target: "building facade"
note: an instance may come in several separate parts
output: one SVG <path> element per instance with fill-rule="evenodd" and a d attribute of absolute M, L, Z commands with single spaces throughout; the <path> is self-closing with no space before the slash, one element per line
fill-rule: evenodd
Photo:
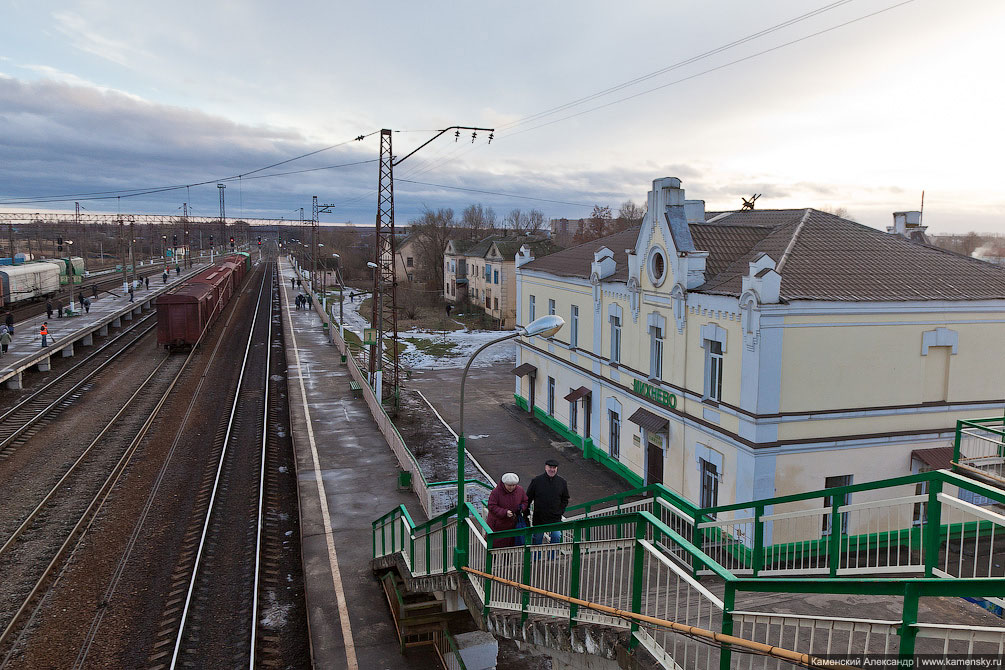
<path fill-rule="evenodd" d="M 515 395 L 518 404 L 634 484 L 661 483 L 703 508 L 901 475 L 933 464 L 930 450 L 951 445 L 956 419 L 1001 415 L 1005 401 L 1001 382 L 1005 358 L 994 353 L 1005 339 L 1005 269 L 886 233 L 813 209 L 705 213 L 703 201 L 686 201 L 678 179 L 654 180 L 643 225 L 539 259 L 527 248 L 516 259 L 517 322 L 522 325 L 551 312 L 567 321 L 555 338 L 520 338 L 517 351 Z"/>

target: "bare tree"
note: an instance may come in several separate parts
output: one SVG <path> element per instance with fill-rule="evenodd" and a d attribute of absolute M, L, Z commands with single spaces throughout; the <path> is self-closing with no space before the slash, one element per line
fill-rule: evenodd
<path fill-rule="evenodd" d="M 524 212 L 517 208 L 510 211 L 504 220 L 504 226 L 518 232 L 531 233 L 535 233 L 539 232 L 545 228 L 545 219 L 544 214 L 540 210 L 532 209 L 528 212 Z"/>
<path fill-rule="evenodd" d="M 641 207 L 631 200 L 627 200 L 621 204 L 617 216 L 613 222 L 613 232 L 618 232 L 637 225 L 641 224 L 647 212 L 647 207 L 644 203 Z"/>
<path fill-rule="evenodd" d="M 462 213 L 460 225 L 467 229 L 469 238 L 477 240 L 483 238 L 488 232 L 496 227 L 496 215 L 494 211 L 491 207 L 483 208 L 481 204 L 472 204 L 465 208 Z"/>
<path fill-rule="evenodd" d="M 416 238 L 416 244 L 420 266 L 427 269 L 431 276 L 427 277 L 430 281 L 435 280 L 437 286 L 443 286 L 444 277 L 443 256 L 448 242 L 456 234 L 456 227 L 453 210 L 449 208 L 441 208 L 435 211 L 426 208 L 418 219 L 414 219 L 410 221 L 412 233 Z"/>

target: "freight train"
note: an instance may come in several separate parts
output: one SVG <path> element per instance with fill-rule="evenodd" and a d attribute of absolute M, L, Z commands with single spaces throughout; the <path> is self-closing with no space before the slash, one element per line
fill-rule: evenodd
<path fill-rule="evenodd" d="M 159 296 L 156 301 L 158 324 L 158 344 L 173 352 L 189 349 L 198 343 L 204 333 L 218 314 L 222 312 L 239 288 L 244 278 L 251 270 L 250 256 L 246 253 L 236 253 L 219 259 L 211 266 L 185 281 L 174 291 Z"/>

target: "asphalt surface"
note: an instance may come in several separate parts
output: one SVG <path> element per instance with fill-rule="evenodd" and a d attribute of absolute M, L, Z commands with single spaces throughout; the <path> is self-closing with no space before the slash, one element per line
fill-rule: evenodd
<path fill-rule="evenodd" d="M 496 482 L 505 472 L 515 472 L 525 488 L 533 477 L 544 472 L 544 461 L 553 457 L 560 462 L 558 474 L 567 480 L 571 496 L 570 506 L 628 490 L 632 487 L 625 481 L 598 463 L 584 459 L 580 449 L 563 440 L 530 414 L 517 407 L 514 398 L 515 381 L 511 373 L 513 363 L 469 369 L 464 402 L 466 445 L 469 452 Z M 413 371 L 407 386 L 420 390 L 455 432 L 459 429 L 459 397 L 462 369 Z"/>

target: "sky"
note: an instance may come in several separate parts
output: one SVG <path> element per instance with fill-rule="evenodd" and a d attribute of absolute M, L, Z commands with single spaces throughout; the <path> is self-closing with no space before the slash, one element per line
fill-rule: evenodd
<path fill-rule="evenodd" d="M 401 158 L 450 125 L 495 128 L 491 143 L 487 132 L 444 135 L 394 167 L 396 220 L 404 223 L 428 209 L 491 206 L 500 218 L 513 209 L 539 209 L 549 218 L 588 216 L 595 204 L 616 209 L 625 199 L 641 203 L 657 177 L 680 177 L 688 199 L 703 199 L 709 211 L 738 209 L 742 198 L 761 193 L 757 208 L 842 208 L 852 219 L 880 229 L 892 223 L 892 211 L 920 209 L 923 190 L 925 223 L 930 233 L 1005 232 L 1005 197 L 1000 180 L 1005 141 L 1000 119 L 1005 100 L 1000 71 L 1005 59 L 1005 4 L 997 0 L 837 0 L 737 0 L 441 2 L 236 1 L 148 3 L 110 1 L 40 2 L 0 0 L 0 211 L 72 210 L 74 200 L 87 212 L 180 214 L 183 202 L 197 215 L 219 215 L 219 181 L 224 180 L 227 216 L 298 218 L 302 206 L 309 217 L 312 196 L 336 206 L 320 219 L 367 224 L 375 220 L 380 128 L 392 129 L 393 153 Z"/>

